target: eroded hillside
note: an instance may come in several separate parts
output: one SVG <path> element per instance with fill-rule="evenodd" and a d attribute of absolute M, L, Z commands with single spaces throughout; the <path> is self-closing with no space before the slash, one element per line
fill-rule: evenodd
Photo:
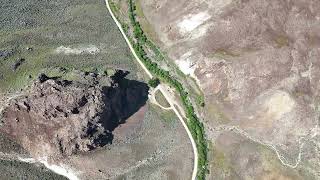
<path fill-rule="evenodd" d="M 176 65 L 187 75 L 194 76 L 204 93 L 206 106 L 199 110 L 205 121 L 207 128 L 207 134 L 212 142 L 211 173 L 207 178 L 212 179 L 220 178 L 243 179 L 319 179 L 319 121 L 320 35 L 320 1 L 262 0 L 229 0 L 189 1 L 185 0 L 163 1 L 153 1 L 139 0 L 139 4 L 142 8 L 144 17 L 149 23 L 143 27 L 156 33 L 149 33 L 154 40 Z M 243 166 L 248 167 L 244 171 Z"/>

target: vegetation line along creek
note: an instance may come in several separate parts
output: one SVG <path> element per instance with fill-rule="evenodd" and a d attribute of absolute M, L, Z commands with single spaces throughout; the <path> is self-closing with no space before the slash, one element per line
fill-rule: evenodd
<path fill-rule="evenodd" d="M 207 142 L 205 138 L 203 124 L 199 120 L 195 112 L 192 104 L 188 96 L 187 92 L 184 88 L 181 83 L 171 76 L 169 72 L 162 69 L 154 62 L 153 62 L 147 57 L 145 52 L 143 46 L 146 42 L 150 42 L 144 34 L 139 23 L 135 18 L 135 6 L 133 1 L 129 0 L 129 16 L 131 23 L 133 27 L 133 38 L 135 38 L 136 42 L 129 37 L 127 35 L 121 24 L 116 17 L 112 9 L 114 9 L 113 4 L 110 0 L 105 0 L 107 8 L 112 17 L 119 29 L 130 49 L 134 57 L 140 65 L 150 78 L 156 77 L 161 80 L 162 84 L 159 84 L 159 89 L 163 94 L 172 108 L 172 109 L 178 117 L 186 131 L 191 142 L 193 148 L 194 160 L 194 164 L 192 176 L 192 180 L 197 179 L 204 179 L 207 171 Z M 185 110 L 187 119 L 186 122 L 175 106 L 176 102 L 172 99 L 168 91 L 167 84 L 175 88 L 175 89 L 179 94 Z"/>

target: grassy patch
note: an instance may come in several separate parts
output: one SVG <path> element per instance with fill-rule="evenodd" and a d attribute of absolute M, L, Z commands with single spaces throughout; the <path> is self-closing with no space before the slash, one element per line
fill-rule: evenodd
<path fill-rule="evenodd" d="M 204 107 L 205 105 L 204 95 L 199 95 L 196 97 L 196 101 L 199 106 Z"/>
<path fill-rule="evenodd" d="M 221 110 L 217 105 L 211 103 L 207 103 L 209 104 L 206 104 L 204 111 L 213 116 L 212 118 L 211 116 L 211 118 L 220 123 L 225 124 L 230 122 L 230 120 Z"/>
<path fill-rule="evenodd" d="M 169 125 L 167 127 L 171 128 L 175 128 L 176 125 L 180 123 L 179 122 L 176 115 L 173 111 L 168 111 L 164 110 L 158 106 L 154 104 L 150 103 L 148 107 L 149 107 L 149 112 L 151 112 L 152 116 L 152 118 L 163 122 L 165 125 Z"/>
<path fill-rule="evenodd" d="M 157 90 L 155 94 L 155 98 L 156 100 L 161 106 L 166 107 L 170 107 L 170 105 L 160 90 Z"/>
<path fill-rule="evenodd" d="M 17 143 L 13 141 L 5 135 L 0 133 L 0 151 L 4 153 L 10 153 L 8 154 L 12 153 L 27 154 L 27 152 Z"/>
<path fill-rule="evenodd" d="M 66 180 L 68 179 L 60 175 L 55 174 L 44 167 L 33 164 L 25 163 L 20 161 L 16 161 L 0 160 L 0 167 L 1 179 L 11 180 L 22 179 L 40 179 L 47 180 L 51 179 L 58 180 Z"/>
<path fill-rule="evenodd" d="M 30 83 L 32 79 L 42 72 L 54 67 L 63 67 L 69 69 L 78 69 L 83 70 L 93 68 L 103 69 L 105 67 L 122 69 L 134 72 L 138 70 L 136 65 L 126 44 L 105 7 L 104 1 L 92 0 L 79 0 L 71 1 L 63 0 L 58 2 L 41 1 L 37 2 L 30 0 L 23 1 L 13 0 L 4 0 L 0 9 L 0 23 L 1 27 L 0 34 L 0 50 L 14 50 L 14 54 L 7 58 L 0 58 L 0 92 L 14 91 L 23 88 Z M 96 54 L 59 54 L 54 51 L 61 46 L 73 48 L 81 47 L 92 45 L 100 49 L 100 52 Z M 24 58 L 25 62 L 15 71 L 11 68 L 15 61 L 20 58 Z"/>
<path fill-rule="evenodd" d="M 136 8 L 136 14 L 138 18 L 139 16 L 139 22 L 141 25 L 144 31 L 150 39 L 154 41 L 158 41 L 158 38 L 155 32 L 153 27 L 152 26 L 148 21 L 144 15 L 141 4 L 140 0 L 136 0 L 135 2 Z"/>
<path fill-rule="evenodd" d="M 219 49 L 217 50 L 213 53 L 210 55 L 208 56 L 211 58 L 216 57 L 214 58 L 223 59 L 229 59 L 234 57 L 238 57 L 239 55 L 225 49 Z"/>
<path fill-rule="evenodd" d="M 164 111 L 161 109 L 159 108 L 161 107 L 155 107 L 155 111 L 157 112 L 161 112 L 162 113 L 158 113 L 160 118 L 159 119 L 163 120 L 165 123 L 173 127 L 173 125 L 177 122 L 177 118 L 175 114 L 171 111 Z"/>
<path fill-rule="evenodd" d="M 215 145 L 211 144 L 210 149 L 210 153 L 211 157 L 210 158 L 211 170 L 214 175 L 215 173 L 216 178 L 218 179 L 222 179 L 222 178 L 218 176 L 222 176 L 221 175 L 223 176 L 221 177 L 230 175 L 232 171 L 232 166 L 229 160 L 226 156 L 223 151 L 219 150 Z"/>
<path fill-rule="evenodd" d="M 289 41 L 288 37 L 284 36 L 279 36 L 274 39 L 276 40 L 274 40 L 277 45 L 278 48 L 285 47 L 283 46 L 288 46 L 289 45 Z"/>

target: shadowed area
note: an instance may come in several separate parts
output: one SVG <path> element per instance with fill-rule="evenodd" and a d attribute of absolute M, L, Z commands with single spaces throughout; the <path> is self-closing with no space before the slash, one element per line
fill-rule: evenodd
<path fill-rule="evenodd" d="M 127 71 L 118 70 L 111 78 L 113 80 L 112 87 L 103 87 L 104 96 L 103 100 L 105 104 L 110 103 L 111 111 L 106 112 L 105 111 L 101 117 L 101 123 L 105 130 L 106 134 L 97 139 L 96 141 L 101 147 L 107 144 L 112 143 L 113 137 L 112 133 L 120 124 L 124 124 L 129 117 L 136 113 L 139 109 L 145 105 L 148 98 L 148 92 L 149 88 L 147 84 L 139 81 L 127 79 L 126 76 L 130 73 Z"/>

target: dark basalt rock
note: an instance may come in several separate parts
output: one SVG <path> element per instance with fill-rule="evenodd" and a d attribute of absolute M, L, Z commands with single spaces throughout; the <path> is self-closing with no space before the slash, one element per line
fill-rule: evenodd
<path fill-rule="evenodd" d="M 12 70 L 15 71 L 25 62 L 25 59 L 24 58 L 20 58 L 18 59 L 17 59 L 15 63 L 12 65 Z"/>
<path fill-rule="evenodd" d="M 139 110 L 141 106 L 145 105 L 148 96 L 148 86 L 144 83 L 127 79 L 123 76 L 115 78 L 109 78 L 110 86 L 94 85 L 48 77 L 42 73 L 32 86 L 26 96 L 12 100 L 4 111 L 3 116 L 3 126 L 0 127 L 0 131 L 6 134 L 13 139 L 28 151 L 35 157 L 41 157 L 46 156 L 56 158 L 67 156 L 80 152 L 90 151 L 107 144 L 112 143 L 113 137 L 112 131 L 120 124 L 125 123 L 126 119 Z"/>

